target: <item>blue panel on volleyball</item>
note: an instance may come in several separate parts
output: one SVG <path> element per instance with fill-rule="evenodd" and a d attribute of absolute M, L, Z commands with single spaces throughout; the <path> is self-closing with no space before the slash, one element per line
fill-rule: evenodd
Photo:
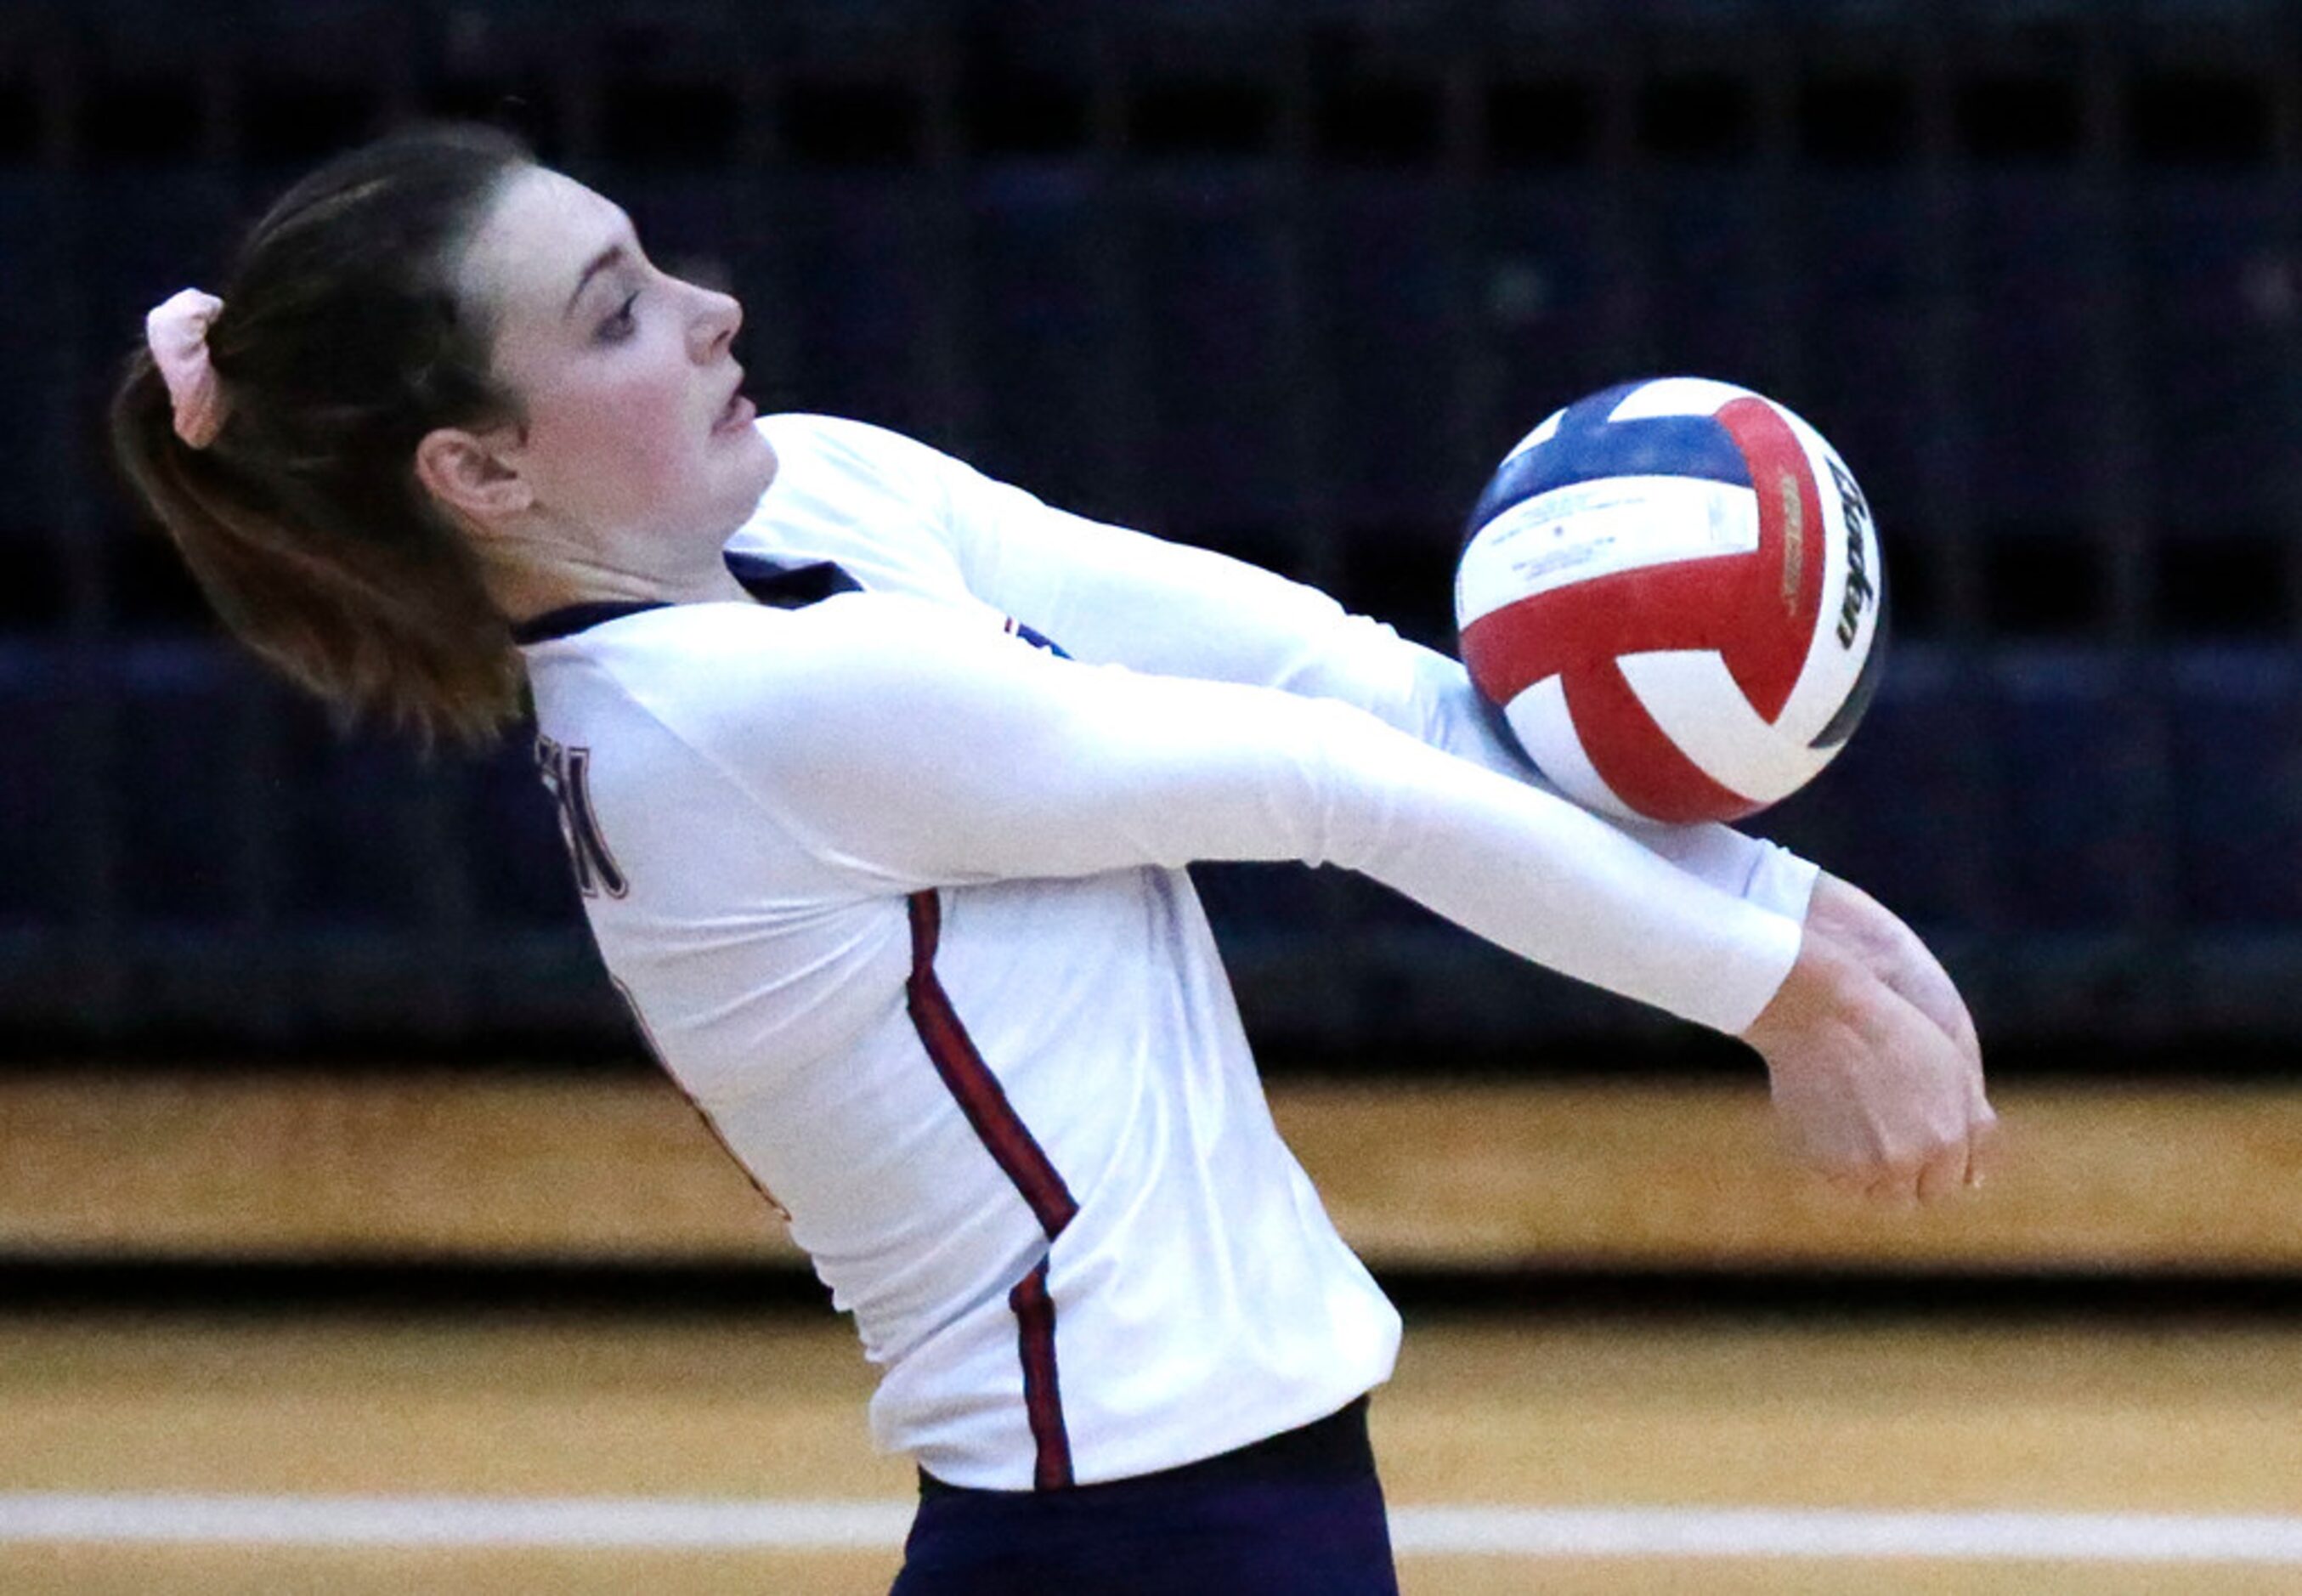
<path fill-rule="evenodd" d="M 1500 470 L 1474 510 L 1466 531 L 1476 531 L 1508 506 L 1562 486 L 1622 476 L 1660 475 L 1696 477 L 1750 487 L 1748 463 L 1721 424 L 1708 416 L 1660 416 L 1611 422 L 1606 417 L 1639 382 L 1617 386 L 1569 407 L 1553 437 L 1516 455 Z"/>

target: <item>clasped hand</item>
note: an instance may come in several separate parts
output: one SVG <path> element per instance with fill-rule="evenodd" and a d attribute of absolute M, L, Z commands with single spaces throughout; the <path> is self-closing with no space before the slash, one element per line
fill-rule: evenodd
<path fill-rule="evenodd" d="M 1779 1124 L 1794 1151 L 1839 1187 L 1895 1205 L 1933 1200 L 1980 1182 L 1996 1118 L 1986 1096 L 1976 1029 L 1953 984 L 1928 948 L 1901 920 L 1858 889 L 1826 873 L 1816 885 L 1799 956 L 1785 983 L 1742 1037 L 1766 1059 Z"/>

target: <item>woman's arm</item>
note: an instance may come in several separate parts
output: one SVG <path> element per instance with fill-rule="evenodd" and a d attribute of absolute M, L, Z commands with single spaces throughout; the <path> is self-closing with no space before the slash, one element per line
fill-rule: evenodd
<path fill-rule="evenodd" d="M 836 598 L 790 617 L 766 675 L 747 685 L 744 655 L 727 660 L 729 711 L 707 733 L 768 807 L 826 858 L 886 891 L 1222 859 L 1304 861 L 1358 869 L 1519 955 L 1720 1030 L 1747 1036 L 1799 1089 L 1784 1096 L 1800 1141 L 1825 1162 L 1896 1178 L 1919 1149 L 1909 1180 L 1966 1148 L 1980 1096 L 1958 1050 L 1826 938 L 1803 937 L 1798 922 L 1687 876 L 1573 804 L 1427 746 L 1350 706 L 1246 685 L 1162 676 L 1062 660 L 940 606 L 882 595 Z"/>
<path fill-rule="evenodd" d="M 710 746 L 744 752 L 738 776 L 828 861 L 850 862 L 879 891 L 1223 860 L 1295 861 L 1359 869 L 1523 956 L 1730 1033 L 1747 1026 L 1781 983 L 1801 937 L 1797 921 L 1685 875 L 1572 803 L 1430 748 L 1350 705 L 1256 687 L 1068 661 L 1003 634 L 987 619 L 910 598 L 858 593 L 786 616 L 750 683 L 751 652 L 717 651 Z"/>
<path fill-rule="evenodd" d="M 1141 671 L 1247 684 L 1349 703 L 1428 745 L 1519 782 L 1555 792 L 1496 725 L 1458 661 L 1401 638 L 1388 625 L 1348 613 L 1324 592 L 1228 557 L 1070 515 L 938 454 L 934 467 L 945 490 L 954 549 L 971 592 L 1052 638 L 1080 660 L 1124 664 Z M 1815 878 L 1814 867 L 1782 848 L 1720 826 L 1609 821 L 1650 851 L 1714 886 L 1790 914 L 1802 914 Z"/>

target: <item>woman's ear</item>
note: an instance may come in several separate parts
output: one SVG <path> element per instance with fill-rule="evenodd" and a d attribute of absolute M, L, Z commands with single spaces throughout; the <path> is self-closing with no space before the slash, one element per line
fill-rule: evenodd
<path fill-rule="evenodd" d="M 533 489 L 524 475 L 483 437 L 461 428 L 438 428 L 424 436 L 416 447 L 415 464 L 418 480 L 437 502 L 459 518 L 493 527 L 532 507 Z"/>

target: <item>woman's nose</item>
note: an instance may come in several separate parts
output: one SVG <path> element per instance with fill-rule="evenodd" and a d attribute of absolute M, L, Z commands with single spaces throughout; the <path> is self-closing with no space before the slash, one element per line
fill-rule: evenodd
<path fill-rule="evenodd" d="M 704 307 L 692 325 L 691 340 L 698 363 L 708 364 L 718 359 L 729 348 L 744 320 L 741 304 L 730 295 L 707 290 Z"/>

